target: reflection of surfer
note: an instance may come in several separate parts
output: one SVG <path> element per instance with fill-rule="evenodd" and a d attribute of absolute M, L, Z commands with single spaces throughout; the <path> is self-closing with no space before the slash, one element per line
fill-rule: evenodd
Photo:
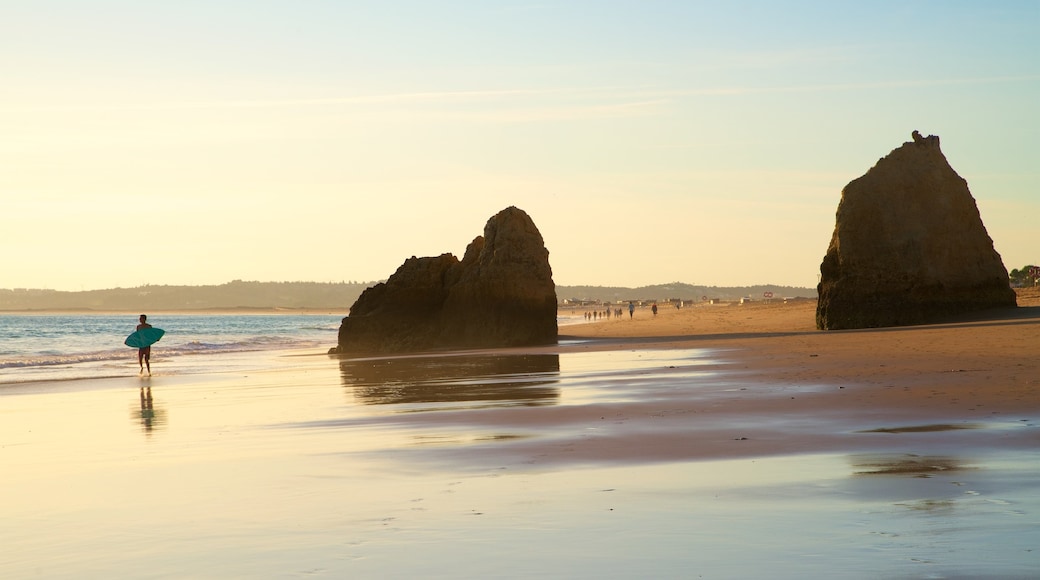
<path fill-rule="evenodd" d="M 142 422 L 146 431 L 151 431 L 155 414 L 153 406 L 153 400 L 150 386 L 146 389 L 142 387 L 140 391 L 141 416 Z"/>
<path fill-rule="evenodd" d="M 147 364 L 148 375 L 151 375 L 150 366 L 150 345 L 139 349 L 138 350 L 138 354 L 139 364 L 141 368 L 140 372 L 143 373 Z M 137 325 L 136 330 L 139 331 L 143 329 L 152 327 L 147 321 L 147 315 L 141 314 L 139 319 L 140 323 Z"/>

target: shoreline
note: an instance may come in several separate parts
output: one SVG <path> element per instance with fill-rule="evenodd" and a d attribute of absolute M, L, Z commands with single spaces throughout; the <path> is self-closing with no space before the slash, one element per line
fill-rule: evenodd
<path fill-rule="evenodd" d="M 748 381 L 765 381 L 802 386 L 834 384 L 870 391 L 847 397 L 845 404 L 880 406 L 931 415 L 940 414 L 936 400 L 957 401 L 943 412 L 970 409 L 975 415 L 1019 412 L 1040 412 L 1040 341 L 1028 339 L 1040 335 L 1040 299 L 1037 304 L 1013 309 L 975 313 L 956 322 L 913 326 L 833 331 L 815 330 L 815 302 L 699 305 L 678 310 L 663 308 L 654 317 L 647 307 L 636 311 L 634 318 L 611 319 L 565 325 L 556 345 L 457 351 L 435 351 L 385 356 L 328 355 L 326 345 L 270 351 L 271 357 L 289 359 L 404 359 L 484 354 L 549 353 L 561 354 L 631 350 L 658 350 L 707 349 L 723 353 L 727 370 Z M 896 396 L 891 392 L 896 384 L 905 389 L 931 387 L 927 394 Z M 302 312 L 255 310 L 250 313 L 298 313 Z M 39 384 L 49 382 L 44 379 L 9 384 Z M 192 380 L 190 373 L 181 380 Z"/>
<path fill-rule="evenodd" d="M 419 430 L 444 428 L 456 422 L 489 430 L 537 431 L 538 425 L 571 433 L 600 432 L 598 438 L 576 437 L 562 450 L 558 440 L 521 436 L 513 443 L 457 448 L 448 455 L 466 463 L 535 456 L 546 462 L 589 462 L 608 465 L 855 452 L 885 449 L 939 453 L 989 449 L 1030 451 L 1040 442 L 1033 426 L 1040 421 L 1040 341 L 1031 338 L 1040 335 L 1040 305 L 977 313 L 954 323 L 839 331 L 815 330 L 815 303 L 701 306 L 679 310 L 637 311 L 634 317 L 568 326 L 558 344 L 538 347 L 419 353 L 358 359 L 428 360 L 471 355 L 639 356 L 653 352 L 695 357 L 707 352 L 710 365 L 680 359 L 654 370 L 661 384 L 645 394 L 646 399 L 561 407 L 549 406 L 540 410 L 506 409 L 434 417 L 419 413 L 400 421 Z M 606 417 L 623 417 L 623 430 L 603 425 Z M 707 373 L 704 379 L 686 378 L 684 371 Z M 674 391 L 669 385 L 689 382 L 693 388 Z M 600 388 L 615 380 L 606 375 Z"/>

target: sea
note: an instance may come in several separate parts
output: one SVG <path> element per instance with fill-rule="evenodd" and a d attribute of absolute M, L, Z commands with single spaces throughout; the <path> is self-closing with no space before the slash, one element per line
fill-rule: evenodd
<path fill-rule="evenodd" d="M 326 351 L 337 344 L 337 333 L 344 314 L 250 313 L 236 314 L 149 314 L 148 323 L 167 332 L 151 349 L 152 374 L 162 376 L 256 369 L 260 358 L 250 355 L 263 351 L 305 350 Z M 124 346 L 124 339 L 137 328 L 139 313 L 114 314 L 20 314 L 0 313 L 0 385 L 33 382 L 122 377 L 139 373 L 137 349 Z M 581 316 L 565 315 L 558 318 L 560 326 L 583 323 Z"/>
<path fill-rule="evenodd" d="M 138 325 L 138 314 L 60 314 L 0 314 L 0 384 L 119 377 L 139 373 L 137 349 L 124 346 L 124 340 Z M 264 351 L 307 349 L 326 350 L 336 345 L 342 314 L 157 314 L 149 316 L 148 323 L 167 332 L 152 348 L 152 372 L 159 375 L 188 374 L 234 370 L 254 364 L 257 358 L 243 355 Z"/>

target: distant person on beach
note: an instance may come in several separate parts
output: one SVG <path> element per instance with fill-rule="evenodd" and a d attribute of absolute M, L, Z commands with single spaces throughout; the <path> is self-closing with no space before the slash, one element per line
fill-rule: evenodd
<path fill-rule="evenodd" d="M 651 311 L 652 309 L 653 316 L 656 316 L 658 312 L 658 307 L 656 303 L 655 302 L 652 306 Z"/>
<path fill-rule="evenodd" d="M 139 364 L 141 368 L 141 373 L 143 373 L 146 365 L 149 376 L 151 374 L 150 367 L 150 351 L 151 347 L 149 346 L 143 348 L 138 349 L 138 354 Z M 139 323 L 136 328 L 138 331 L 143 329 L 152 327 L 147 321 L 147 315 L 141 314 L 139 318 Z"/>
<path fill-rule="evenodd" d="M 633 318 L 634 314 L 635 307 L 633 302 L 630 301 L 628 308 L 629 313 L 630 315 L 630 319 Z"/>

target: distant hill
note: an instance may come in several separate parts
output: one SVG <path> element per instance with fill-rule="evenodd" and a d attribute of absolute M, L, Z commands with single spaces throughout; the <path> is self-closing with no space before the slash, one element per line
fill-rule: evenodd
<path fill-rule="evenodd" d="M 375 285 L 378 281 L 329 283 L 303 282 L 257 282 L 236 280 L 225 284 L 202 286 L 181 286 L 149 285 L 137 287 L 73 292 L 37 289 L 0 289 L 0 311 L 51 310 L 86 310 L 131 311 L 232 309 L 266 308 L 347 310 L 367 287 Z M 562 302 L 590 302 L 665 301 L 671 299 L 698 301 L 703 297 L 734 300 L 744 297 L 761 298 L 765 292 L 773 292 L 775 297 L 816 297 L 815 289 L 770 285 L 739 287 L 700 286 L 676 282 L 635 288 L 591 286 L 557 286 L 557 297 Z"/>
<path fill-rule="evenodd" d="M 72 310 L 77 309 L 127 311 L 185 310 L 273 308 L 301 309 L 306 308 L 347 311 L 363 290 L 376 282 L 317 283 L 313 282 L 254 282 L 237 280 L 226 284 L 202 286 L 181 286 L 149 285 L 132 288 L 119 288 L 76 292 L 28 289 L 0 290 L 0 310 Z"/>

